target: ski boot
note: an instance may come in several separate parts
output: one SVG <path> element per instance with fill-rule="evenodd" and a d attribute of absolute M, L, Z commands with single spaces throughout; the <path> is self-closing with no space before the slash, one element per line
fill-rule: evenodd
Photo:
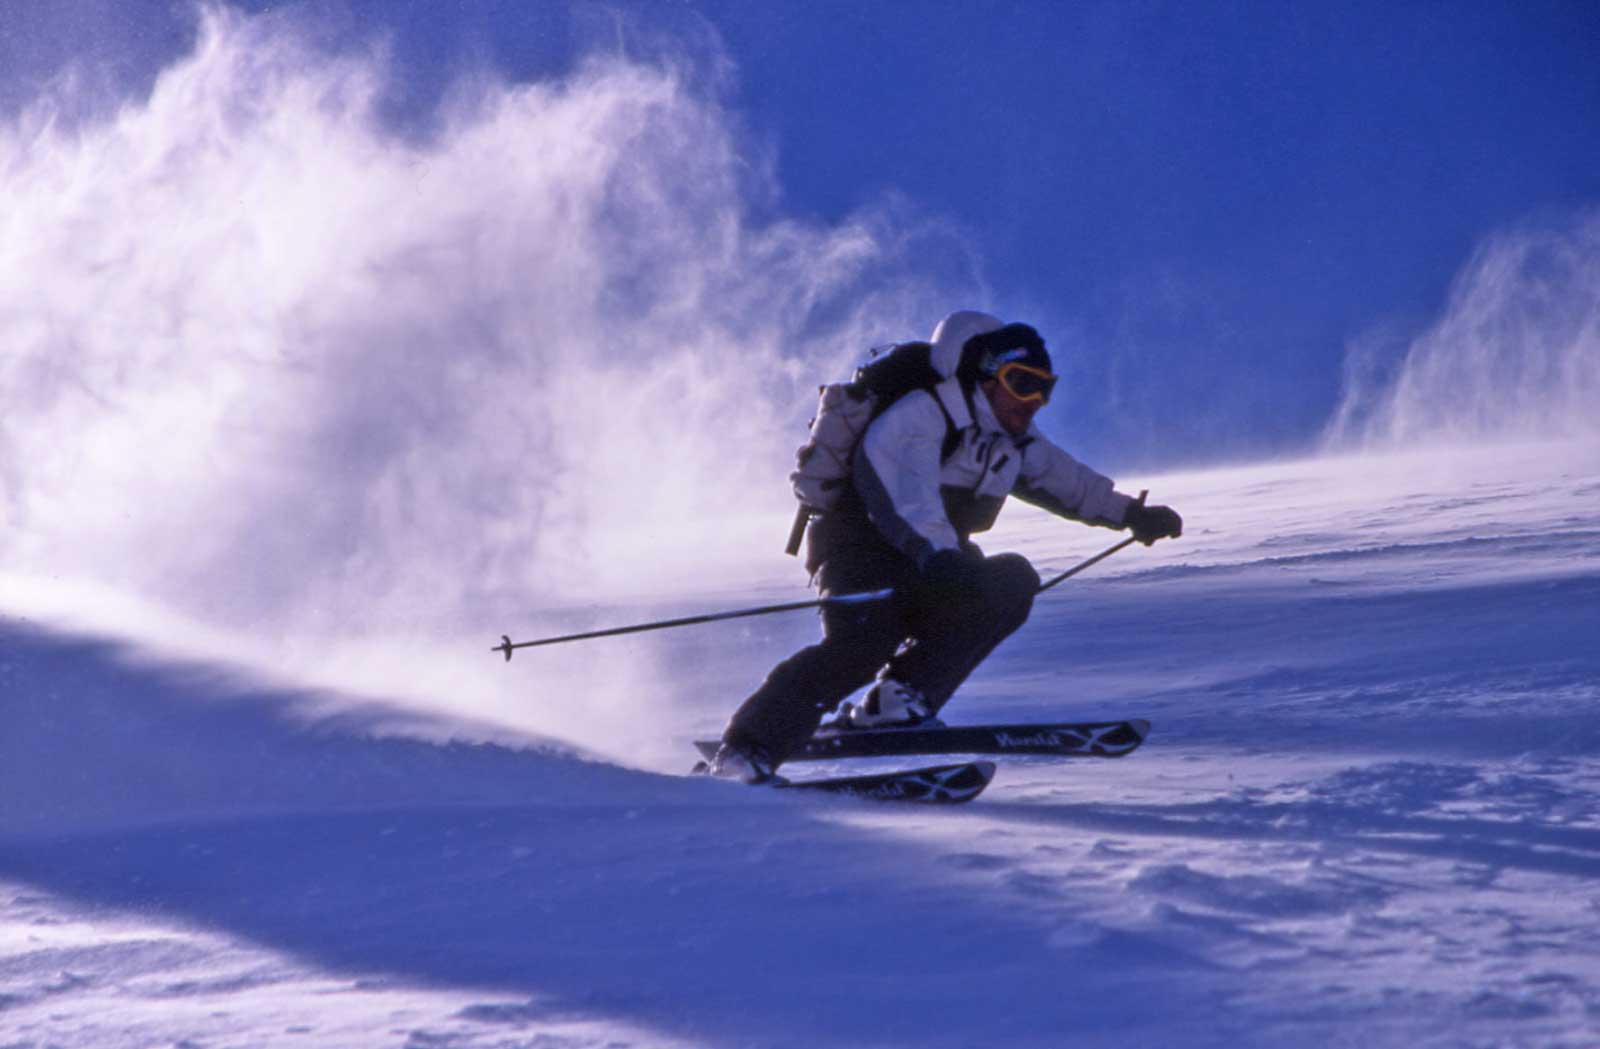
<path fill-rule="evenodd" d="M 941 724 L 933 715 L 933 709 L 920 691 L 884 673 L 868 692 L 863 702 L 858 705 L 845 704 L 833 725 L 840 728 L 856 729 L 902 727 L 925 725 L 932 727 Z"/>
<path fill-rule="evenodd" d="M 725 740 L 710 761 L 696 765 L 694 772 L 753 785 L 782 782 L 775 772 L 775 766 L 765 749 L 758 746 L 741 747 Z"/>

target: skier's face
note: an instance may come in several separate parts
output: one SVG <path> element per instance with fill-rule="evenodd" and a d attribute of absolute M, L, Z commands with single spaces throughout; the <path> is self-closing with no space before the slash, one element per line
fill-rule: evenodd
<path fill-rule="evenodd" d="M 1044 402 L 1037 399 L 1021 400 L 1016 397 L 1001 383 L 992 380 L 981 384 L 988 397 L 997 419 L 1006 432 L 1014 436 L 1020 436 L 1027 431 L 1035 414 Z"/>

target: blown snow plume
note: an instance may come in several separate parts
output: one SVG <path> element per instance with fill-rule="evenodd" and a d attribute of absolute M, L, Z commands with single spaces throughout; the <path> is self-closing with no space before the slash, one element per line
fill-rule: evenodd
<path fill-rule="evenodd" d="M 163 71 L 148 94 L 99 119 L 60 96 L 39 97 L 0 127 L 0 573 L 95 583 L 213 625 L 304 643 L 310 637 L 379 639 L 391 657 L 419 642 L 490 642 L 499 628 L 537 628 L 541 612 L 672 582 L 736 571 L 756 518 L 764 544 L 780 533 L 790 504 L 782 480 L 816 375 L 880 338 L 886 325 L 919 332 L 937 309 L 932 291 L 906 275 L 907 244 L 870 215 L 836 228 L 753 220 L 748 202 L 777 196 L 715 96 L 664 64 L 593 57 L 560 81 L 513 85 L 485 76 L 451 93 L 426 136 L 396 132 L 380 115 L 387 75 L 381 53 L 329 52 L 289 18 L 203 10 L 194 51 Z M 587 696 L 649 670 L 582 659 Z"/>
<path fill-rule="evenodd" d="M 1476 254 L 1457 279 L 1442 318 L 1408 346 L 1396 365 L 1385 367 L 1384 338 L 1378 335 L 1350 352 L 1346 367 L 1345 395 L 1328 434 L 1335 447 L 1600 437 L 1600 416 L 1593 407 L 1600 401 L 1600 213 L 1590 213 L 1563 229 L 1524 230 L 1492 238 Z"/>

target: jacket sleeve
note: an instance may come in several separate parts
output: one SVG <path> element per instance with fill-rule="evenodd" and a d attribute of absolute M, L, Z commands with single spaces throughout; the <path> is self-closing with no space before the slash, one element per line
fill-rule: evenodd
<path fill-rule="evenodd" d="M 920 570 L 935 551 L 959 548 L 959 538 L 946 513 L 940 490 L 941 452 L 948 425 L 944 414 L 930 392 L 917 390 L 901 398 L 870 425 L 854 456 L 853 476 L 870 520 L 890 544 L 909 556 Z"/>
<path fill-rule="evenodd" d="M 1041 436 L 1031 441 L 1024 450 L 1022 467 L 1014 493 L 1017 497 L 1063 517 L 1114 528 L 1123 527 L 1126 510 L 1134 500 L 1125 494 L 1115 491 L 1113 481 L 1079 462 L 1062 449 Z"/>

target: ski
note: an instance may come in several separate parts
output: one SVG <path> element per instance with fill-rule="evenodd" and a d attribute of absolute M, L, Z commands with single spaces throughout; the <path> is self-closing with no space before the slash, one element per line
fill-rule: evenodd
<path fill-rule="evenodd" d="M 902 801 L 936 804 L 957 804 L 973 800 L 990 784 L 996 769 L 994 762 L 978 761 L 889 772 L 813 780 L 786 780 L 772 784 L 783 789 L 814 790 L 871 800 Z"/>
<path fill-rule="evenodd" d="M 870 729 L 847 729 L 824 726 L 800 749 L 788 756 L 787 761 L 821 760 L 863 757 L 952 754 L 1030 754 L 1063 757 L 1119 758 L 1135 750 L 1149 734 L 1150 722 L 1138 718 L 1120 721 L 1075 723 L 1036 723 L 959 726 L 944 725 Z M 708 758 L 716 752 L 719 741 L 696 741 L 695 746 Z"/>

